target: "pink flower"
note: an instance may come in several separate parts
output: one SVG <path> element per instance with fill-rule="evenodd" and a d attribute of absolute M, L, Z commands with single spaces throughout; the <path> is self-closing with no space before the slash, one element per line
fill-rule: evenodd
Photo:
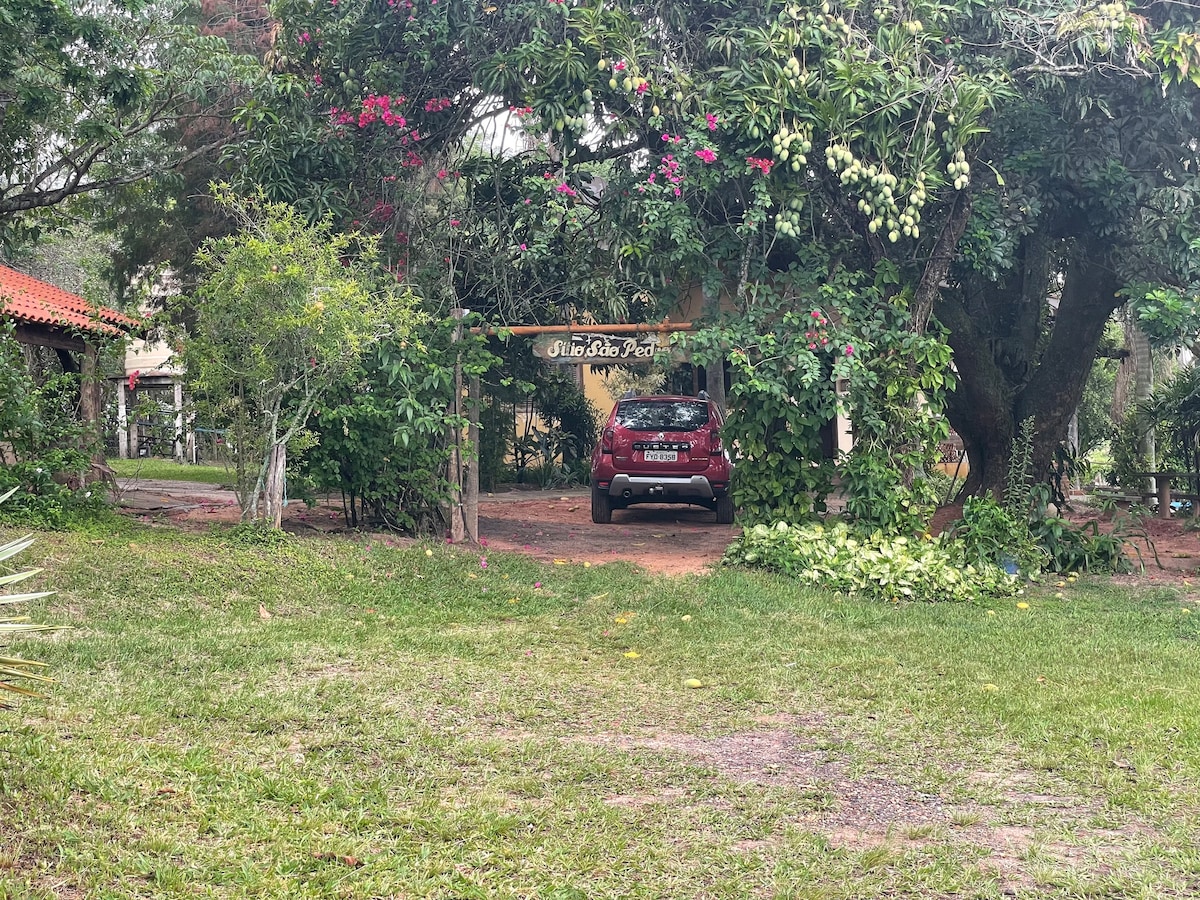
<path fill-rule="evenodd" d="M 751 156 L 746 159 L 747 164 L 753 169 L 758 169 L 763 175 L 769 175 L 773 164 L 771 160 L 763 158 L 757 158 Z"/>
<path fill-rule="evenodd" d="M 450 219 L 450 227 L 457 227 L 461 224 L 460 220 L 456 219 Z"/>
<path fill-rule="evenodd" d="M 615 63 L 613 67 L 614 72 L 620 72 L 625 70 L 627 66 L 626 62 L 622 60 Z"/>
<path fill-rule="evenodd" d="M 436 176 L 439 180 L 445 179 L 449 173 L 444 168 L 437 171 Z"/>
<path fill-rule="evenodd" d="M 846 356 L 850 356 L 854 354 L 854 349 L 852 345 L 847 345 L 844 352 Z"/>
<path fill-rule="evenodd" d="M 642 82 L 637 85 L 636 92 L 639 96 L 645 94 L 649 88 L 649 82 Z"/>
<path fill-rule="evenodd" d="M 710 148 L 706 148 L 695 151 L 694 155 L 706 163 L 710 163 L 714 162 L 716 158 L 716 154 L 714 150 Z"/>
<path fill-rule="evenodd" d="M 540 581 L 536 581 L 533 586 L 535 589 L 539 589 L 542 587 L 542 583 Z"/>
<path fill-rule="evenodd" d="M 813 343 L 810 343 L 807 345 L 809 350 L 815 350 L 817 345 Z"/>
<path fill-rule="evenodd" d="M 520 246 L 520 250 L 524 252 L 525 251 L 527 250 L 527 246 L 525 243 L 521 243 Z"/>
<path fill-rule="evenodd" d="M 716 130 L 718 126 L 718 119 L 714 114 L 706 113 L 705 116 L 707 126 L 710 131 Z"/>
<path fill-rule="evenodd" d="M 480 565 L 481 569 L 486 569 L 488 566 L 487 560 L 485 556 L 480 557 Z"/>
<path fill-rule="evenodd" d="M 555 190 L 560 193 L 573 197 L 577 196 L 577 191 L 564 182 L 558 185 Z"/>

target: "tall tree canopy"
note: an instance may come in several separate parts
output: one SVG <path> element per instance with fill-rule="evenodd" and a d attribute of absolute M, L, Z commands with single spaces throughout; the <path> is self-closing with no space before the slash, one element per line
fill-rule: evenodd
<path fill-rule="evenodd" d="M 554 303 L 507 312 L 546 317 L 616 307 L 632 296 L 661 310 L 678 296 L 679 280 L 703 282 L 748 310 L 765 291 L 793 296 L 795 310 L 821 299 L 785 272 L 799 265 L 860 272 L 874 287 L 836 311 L 837 324 L 857 325 L 863 370 L 887 368 L 889 354 L 914 358 L 903 334 L 926 335 L 931 322 L 946 327 L 958 374 L 946 410 L 972 451 L 974 487 L 1001 488 L 1016 422 L 1036 420 L 1035 466 L 1045 465 L 1075 407 L 1105 322 L 1117 305 L 1167 288 L 1189 297 L 1195 292 L 1195 110 L 1200 40 L 1192 7 L 1181 3 L 911 3 L 664 2 L 647 4 L 502 0 L 487 4 L 450 0 L 290 0 L 277 5 L 283 24 L 272 91 L 244 107 L 246 173 L 285 198 L 389 233 L 400 278 L 422 277 L 485 309 L 497 295 L 522 296 L 521 286 L 537 284 Z M 826 345 L 800 345 L 780 379 L 829 370 Z M 884 331 L 870 329 L 882 302 L 907 312 Z M 506 120 L 516 129 L 500 140 L 479 129 Z M 912 371 L 913 384 L 934 387 L 927 373 Z M 485 159 L 488 140 L 501 158 Z"/>
<path fill-rule="evenodd" d="M 41 220 L 35 213 L 56 207 L 69 198 L 163 175 L 187 160 L 214 150 L 229 138 L 184 148 L 178 137 L 189 124 L 215 116 L 230 117 L 230 86 L 255 74 L 251 58 L 234 56 L 222 38 L 201 35 L 186 0 L 105 0 L 99 3 L 59 0 L 0 0 L 0 45 L 5 48 L 0 64 L 0 239 L 11 244 L 38 232 Z"/>

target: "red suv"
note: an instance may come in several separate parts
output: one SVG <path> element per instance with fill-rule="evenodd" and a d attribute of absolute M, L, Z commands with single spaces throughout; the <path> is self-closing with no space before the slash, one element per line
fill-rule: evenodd
<path fill-rule="evenodd" d="M 735 513 L 729 491 L 733 464 L 721 440 L 722 417 L 717 407 L 702 391 L 699 397 L 667 396 L 626 396 L 615 404 L 591 459 L 592 521 L 599 524 L 611 523 L 612 510 L 643 502 L 698 504 L 715 510 L 719 524 L 731 524 Z"/>

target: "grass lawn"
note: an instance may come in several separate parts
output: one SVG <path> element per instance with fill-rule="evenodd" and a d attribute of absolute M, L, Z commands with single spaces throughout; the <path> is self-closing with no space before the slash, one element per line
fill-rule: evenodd
<path fill-rule="evenodd" d="M 24 641 L 16 649 L 51 662 L 60 680 L 49 698 L 0 717 L 0 898 L 413 898 L 1162 898 L 1200 895 L 1200 620 L 1169 590 L 1120 591 L 1100 581 L 1031 591 L 1017 605 L 877 605 L 805 590 L 781 578 L 735 571 L 664 581 L 621 566 L 552 565 L 441 546 L 291 540 L 278 547 L 119 523 L 102 531 L 43 535 L 26 558 L 59 593 L 29 612 L 73 629 Z"/>
<path fill-rule="evenodd" d="M 136 459 L 108 459 L 107 463 L 121 479 L 133 478 L 171 480 L 221 485 L 231 485 L 235 479 L 234 472 L 222 465 L 206 464 L 193 465 L 180 463 L 173 460 L 154 458 L 140 458 Z"/>

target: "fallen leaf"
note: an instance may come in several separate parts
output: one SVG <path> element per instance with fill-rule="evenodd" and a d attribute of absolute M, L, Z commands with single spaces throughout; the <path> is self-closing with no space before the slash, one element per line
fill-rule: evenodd
<path fill-rule="evenodd" d="M 263 604 L 260 604 L 258 614 L 260 619 L 267 620 L 265 619 L 270 619 L 272 615 Z"/>
<path fill-rule="evenodd" d="M 364 861 L 354 856 L 337 854 L 332 852 L 314 852 L 312 855 L 314 859 L 321 861 L 339 862 L 349 867 L 356 868 L 364 865 Z"/>

